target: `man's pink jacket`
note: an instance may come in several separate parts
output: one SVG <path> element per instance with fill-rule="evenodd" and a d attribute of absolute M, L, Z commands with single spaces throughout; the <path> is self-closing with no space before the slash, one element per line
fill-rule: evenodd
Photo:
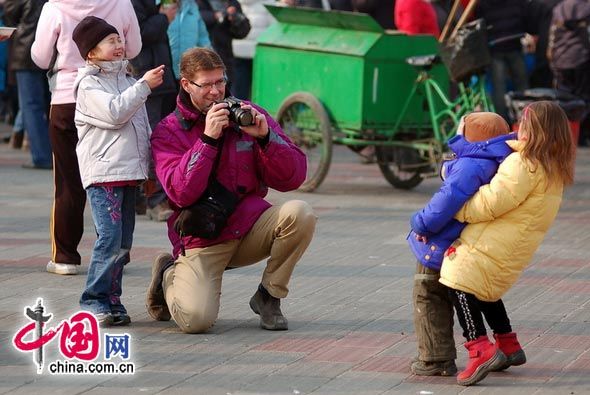
<path fill-rule="evenodd" d="M 246 235 L 263 212 L 272 205 L 264 199 L 270 187 L 279 191 L 289 191 L 297 188 L 305 181 L 307 166 L 305 154 L 283 133 L 279 124 L 261 108 L 254 106 L 266 117 L 270 130 L 268 140 L 265 145 L 244 132 L 231 128 L 225 128 L 221 154 L 216 172 L 218 181 L 241 198 L 234 213 L 229 217 L 228 224 L 219 237 L 213 240 L 185 236 L 182 241 L 186 249 L 217 244 L 227 240 L 241 238 Z M 151 137 L 152 151 L 157 175 L 171 203 L 174 213 L 168 221 L 168 234 L 173 246 L 173 253 L 175 257 L 180 253 L 181 241 L 173 226 L 181 207 L 186 207 L 196 202 L 205 190 L 217 156 L 219 143 L 204 136 L 205 116 L 181 99 L 182 93 L 177 101 L 177 110 L 161 121 L 154 130 Z"/>

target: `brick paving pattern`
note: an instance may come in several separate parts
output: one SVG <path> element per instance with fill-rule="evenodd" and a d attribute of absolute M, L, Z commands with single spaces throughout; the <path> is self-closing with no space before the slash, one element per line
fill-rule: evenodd
<path fill-rule="evenodd" d="M 69 277 L 49 274 L 44 270 L 49 257 L 48 221 L 52 194 L 52 172 L 21 169 L 28 155 L 1 145 L 0 152 L 0 394 L 156 394 L 365 394 L 369 395 L 418 394 L 590 394 L 590 259 L 587 252 L 590 244 L 590 148 L 578 149 L 575 185 L 568 190 L 556 222 L 521 279 L 504 300 L 528 357 L 526 365 L 491 374 L 481 383 L 468 389 L 456 385 L 454 378 L 413 377 L 408 368 L 416 348 L 412 320 L 411 294 L 414 260 L 405 242 L 410 214 L 424 204 L 438 187 L 437 179 L 428 179 L 412 191 L 393 190 L 381 175 L 376 165 L 361 165 L 356 156 L 344 147 L 335 147 L 334 162 L 324 183 L 315 193 L 271 193 L 270 198 L 274 203 L 295 197 L 309 201 L 320 217 L 314 240 L 294 273 L 289 297 L 283 301 L 283 309 L 290 322 L 290 331 L 274 333 L 258 329 L 258 319 L 247 305 L 260 279 L 264 263 L 225 272 L 219 320 L 208 334 L 183 335 L 172 322 L 153 322 L 144 309 L 145 291 L 150 279 L 151 261 L 158 252 L 169 249 L 164 225 L 138 216 L 131 262 L 125 269 L 122 299 L 132 318 L 132 326 L 107 331 L 131 334 L 131 359 L 137 368 L 134 376 L 97 375 L 69 376 L 36 375 L 31 353 L 20 353 L 11 346 L 14 333 L 29 322 L 22 311 L 43 296 L 46 309 L 59 321 L 76 312 L 94 239 L 92 221 L 87 207 L 84 237 L 79 250 L 83 256 L 83 274 Z M 47 362 L 60 357 L 54 342 L 44 350 Z M 457 363 L 460 368 L 465 365 L 466 353 L 460 346 Z M 457 344 L 463 343 L 456 323 Z"/>

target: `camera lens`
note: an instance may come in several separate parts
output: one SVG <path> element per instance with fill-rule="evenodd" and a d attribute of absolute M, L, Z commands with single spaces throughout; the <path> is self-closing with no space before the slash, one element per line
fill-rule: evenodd
<path fill-rule="evenodd" d="M 251 126 L 254 122 L 254 118 L 251 111 L 249 110 L 242 109 L 240 105 L 241 101 L 233 96 L 229 96 L 224 99 L 223 102 L 227 103 L 229 112 L 230 112 L 229 116 L 230 120 L 236 123 L 240 126 Z"/>
<path fill-rule="evenodd" d="M 240 108 L 235 110 L 235 114 L 236 122 L 241 126 L 248 126 L 253 124 L 253 117 L 251 112 L 247 110 L 244 110 Z"/>

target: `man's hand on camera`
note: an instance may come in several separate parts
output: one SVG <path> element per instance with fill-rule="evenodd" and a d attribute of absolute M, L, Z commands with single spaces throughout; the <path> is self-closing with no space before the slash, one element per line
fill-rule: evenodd
<path fill-rule="evenodd" d="M 221 137 L 223 128 L 229 125 L 229 111 L 227 108 L 227 103 L 222 102 L 214 104 L 207 113 L 205 123 L 205 127 L 204 134 L 212 138 L 217 139 Z"/>
<path fill-rule="evenodd" d="M 242 103 L 241 108 L 251 111 L 254 121 L 253 125 L 247 126 L 241 126 L 240 129 L 252 137 L 261 139 L 266 137 L 269 133 L 269 129 L 267 121 L 265 116 L 259 112 L 254 108 L 248 104 Z"/>

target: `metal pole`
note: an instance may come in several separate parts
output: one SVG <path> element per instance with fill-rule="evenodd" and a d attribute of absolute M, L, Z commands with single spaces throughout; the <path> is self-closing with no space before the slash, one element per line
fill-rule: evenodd
<path fill-rule="evenodd" d="M 451 26 L 456 14 L 459 7 L 460 1 L 461 0 L 455 0 L 451 9 L 448 17 L 440 36 L 439 37 L 439 42 L 443 42 Z"/>
<path fill-rule="evenodd" d="M 478 2 L 478 0 L 471 0 L 465 9 L 465 10 L 461 16 L 460 20 L 458 22 L 448 40 L 452 40 L 453 38 L 457 33 L 460 27 L 463 26 L 474 10 Z"/>

